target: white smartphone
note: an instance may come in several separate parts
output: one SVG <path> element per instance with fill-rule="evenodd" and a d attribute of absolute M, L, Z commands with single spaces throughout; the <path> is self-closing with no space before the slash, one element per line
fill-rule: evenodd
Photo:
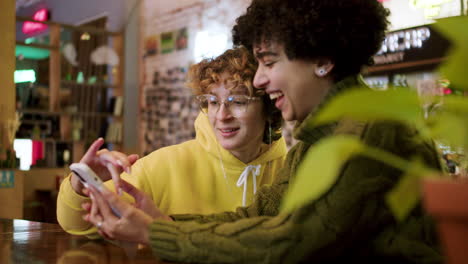
<path fill-rule="evenodd" d="M 106 188 L 101 178 L 99 178 L 96 174 L 87 164 L 83 163 L 72 163 L 69 167 L 72 172 L 76 175 L 86 188 L 90 185 L 92 186 L 97 190 L 101 192 L 102 188 Z M 111 208 L 114 214 L 119 217 L 121 216 L 117 209 L 115 209 L 112 205 Z"/>
<path fill-rule="evenodd" d="M 102 189 L 100 188 L 105 188 L 103 182 L 96 174 L 87 164 L 83 163 L 74 163 L 69 166 L 72 172 L 78 177 L 85 187 L 88 187 L 89 184 L 99 191 Z"/>

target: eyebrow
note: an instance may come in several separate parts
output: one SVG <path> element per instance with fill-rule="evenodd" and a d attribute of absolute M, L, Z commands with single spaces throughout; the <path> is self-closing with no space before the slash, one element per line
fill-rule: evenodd
<path fill-rule="evenodd" d="M 228 96 L 235 95 L 245 95 L 250 96 L 249 93 L 248 89 L 244 88 L 241 88 L 237 87 L 233 89 L 229 89 L 229 93 Z M 218 97 L 218 95 L 212 91 L 211 91 L 207 94 L 212 95 Z"/>
<path fill-rule="evenodd" d="M 246 89 L 235 87 L 237 88 L 233 88 L 235 89 L 230 90 L 230 95 L 246 95 L 244 94 L 248 95 L 249 92 L 248 89 Z"/>
<path fill-rule="evenodd" d="M 270 51 L 260 51 L 262 52 L 257 52 L 256 51 L 255 56 L 257 59 L 261 59 L 267 56 L 278 56 L 278 53 Z"/>

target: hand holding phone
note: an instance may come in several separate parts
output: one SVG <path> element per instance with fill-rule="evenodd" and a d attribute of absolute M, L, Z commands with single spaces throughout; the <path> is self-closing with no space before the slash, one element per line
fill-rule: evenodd
<path fill-rule="evenodd" d="M 72 173 L 76 175 L 86 188 L 90 186 L 94 187 L 96 190 L 100 191 L 104 188 L 106 188 L 101 178 L 96 175 L 96 174 L 87 164 L 83 163 L 74 163 L 70 165 L 70 169 Z M 116 216 L 120 217 L 120 213 L 115 208 L 111 207 L 111 208 Z"/>

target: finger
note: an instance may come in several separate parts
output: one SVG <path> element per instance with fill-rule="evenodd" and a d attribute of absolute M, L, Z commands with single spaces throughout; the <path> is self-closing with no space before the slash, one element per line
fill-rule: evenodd
<path fill-rule="evenodd" d="M 110 207 L 106 200 L 103 197 L 99 191 L 92 187 L 89 189 L 91 190 L 91 194 L 90 196 L 93 202 L 91 213 L 92 217 L 94 212 L 95 214 L 99 213 L 105 221 L 112 221 L 115 216 L 112 212 Z M 96 211 L 92 212 L 95 207 Z"/>
<path fill-rule="evenodd" d="M 133 197 L 134 197 L 137 202 L 143 198 L 145 194 L 134 186 L 126 181 L 122 179 L 120 179 L 120 186 L 122 189 Z"/>
<path fill-rule="evenodd" d="M 120 185 L 121 178 L 120 180 L 120 175 L 114 165 L 108 162 L 107 167 L 110 173 L 116 189 L 120 196 L 122 193 L 121 188 Z"/>
<path fill-rule="evenodd" d="M 103 151 L 105 152 L 100 152 L 98 153 L 101 163 L 103 166 L 107 166 L 108 162 L 115 166 L 118 170 L 119 174 L 124 171 L 128 173 L 129 175 L 131 172 L 131 168 L 132 162 L 127 155 L 124 154 L 116 151 L 108 152 L 110 151 Z M 131 158 L 134 159 L 134 157 Z"/>
<path fill-rule="evenodd" d="M 89 222 L 93 224 L 90 220 L 90 214 L 89 213 L 82 216 L 82 217 L 84 221 Z"/>
<path fill-rule="evenodd" d="M 99 138 L 93 142 L 84 155 L 80 161 L 81 162 L 86 163 L 94 156 L 95 156 L 100 147 L 103 145 L 104 141 L 104 139 L 103 138 Z"/>
<path fill-rule="evenodd" d="M 107 189 L 103 189 L 101 192 L 102 197 L 105 199 L 110 206 L 120 213 L 123 218 L 123 215 L 125 211 L 133 209 L 133 206 L 128 203 L 124 201 L 118 196 L 114 193 L 110 191 Z"/>
<path fill-rule="evenodd" d="M 98 231 L 99 235 L 106 239 L 111 239 L 105 232 L 104 228 L 105 228 L 103 220 L 102 222 L 102 217 L 99 215 L 93 218 L 92 219 L 90 214 L 87 214 L 83 216 L 83 219 L 88 222 L 95 226 L 97 229 L 97 233 Z"/>
<path fill-rule="evenodd" d="M 81 207 L 88 212 L 90 212 L 92 205 L 92 204 L 88 202 L 83 202 L 85 203 L 82 203 Z"/>
<path fill-rule="evenodd" d="M 105 166 L 109 163 L 113 164 L 115 166 L 120 168 L 121 167 L 119 164 L 119 157 L 115 155 L 114 154 L 114 153 L 109 151 L 106 149 L 104 150 L 100 150 L 97 154 L 99 157 L 101 165 Z"/>
<path fill-rule="evenodd" d="M 90 213 L 90 219 L 94 222 L 92 223 L 96 223 L 98 222 L 97 219 L 96 219 L 99 213 L 99 209 L 98 204 L 96 204 L 95 200 L 95 196 L 93 192 L 91 190 L 90 197 L 93 202 L 91 206 Z"/>
<path fill-rule="evenodd" d="M 137 154 L 132 154 L 128 156 L 128 159 L 131 165 L 132 165 L 139 159 L 139 155 Z"/>
<path fill-rule="evenodd" d="M 132 164 L 129 159 L 127 155 L 123 153 L 119 152 L 112 152 L 113 155 L 117 158 L 117 162 L 118 164 L 122 169 L 124 171 L 130 174 L 131 172 L 130 168 Z"/>
<path fill-rule="evenodd" d="M 113 239 L 112 232 L 112 228 L 119 220 L 120 216 L 119 212 L 110 207 L 109 205 L 99 193 L 94 193 L 93 198 L 94 200 L 93 207 L 94 205 L 99 208 L 99 217 L 92 218 L 97 220 L 98 218 L 98 222 L 94 222 L 98 225 L 99 229 L 105 233 L 105 237 L 108 237 Z"/>
<path fill-rule="evenodd" d="M 110 240 L 114 239 L 108 235 L 105 231 L 104 228 L 100 228 L 102 229 L 98 229 L 98 233 L 105 239 Z"/>
<path fill-rule="evenodd" d="M 88 222 L 92 224 L 93 225 L 97 226 L 99 224 L 97 223 L 102 223 L 102 217 L 98 214 L 96 214 L 96 205 L 93 203 L 91 206 L 91 211 L 88 213 L 84 215 L 83 214 L 83 219 Z"/>

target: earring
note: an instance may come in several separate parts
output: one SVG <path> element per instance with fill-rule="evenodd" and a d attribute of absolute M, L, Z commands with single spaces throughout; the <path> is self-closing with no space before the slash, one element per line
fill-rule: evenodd
<path fill-rule="evenodd" d="M 321 68 L 316 72 L 319 77 L 322 77 L 326 75 L 327 73 L 325 69 Z"/>

